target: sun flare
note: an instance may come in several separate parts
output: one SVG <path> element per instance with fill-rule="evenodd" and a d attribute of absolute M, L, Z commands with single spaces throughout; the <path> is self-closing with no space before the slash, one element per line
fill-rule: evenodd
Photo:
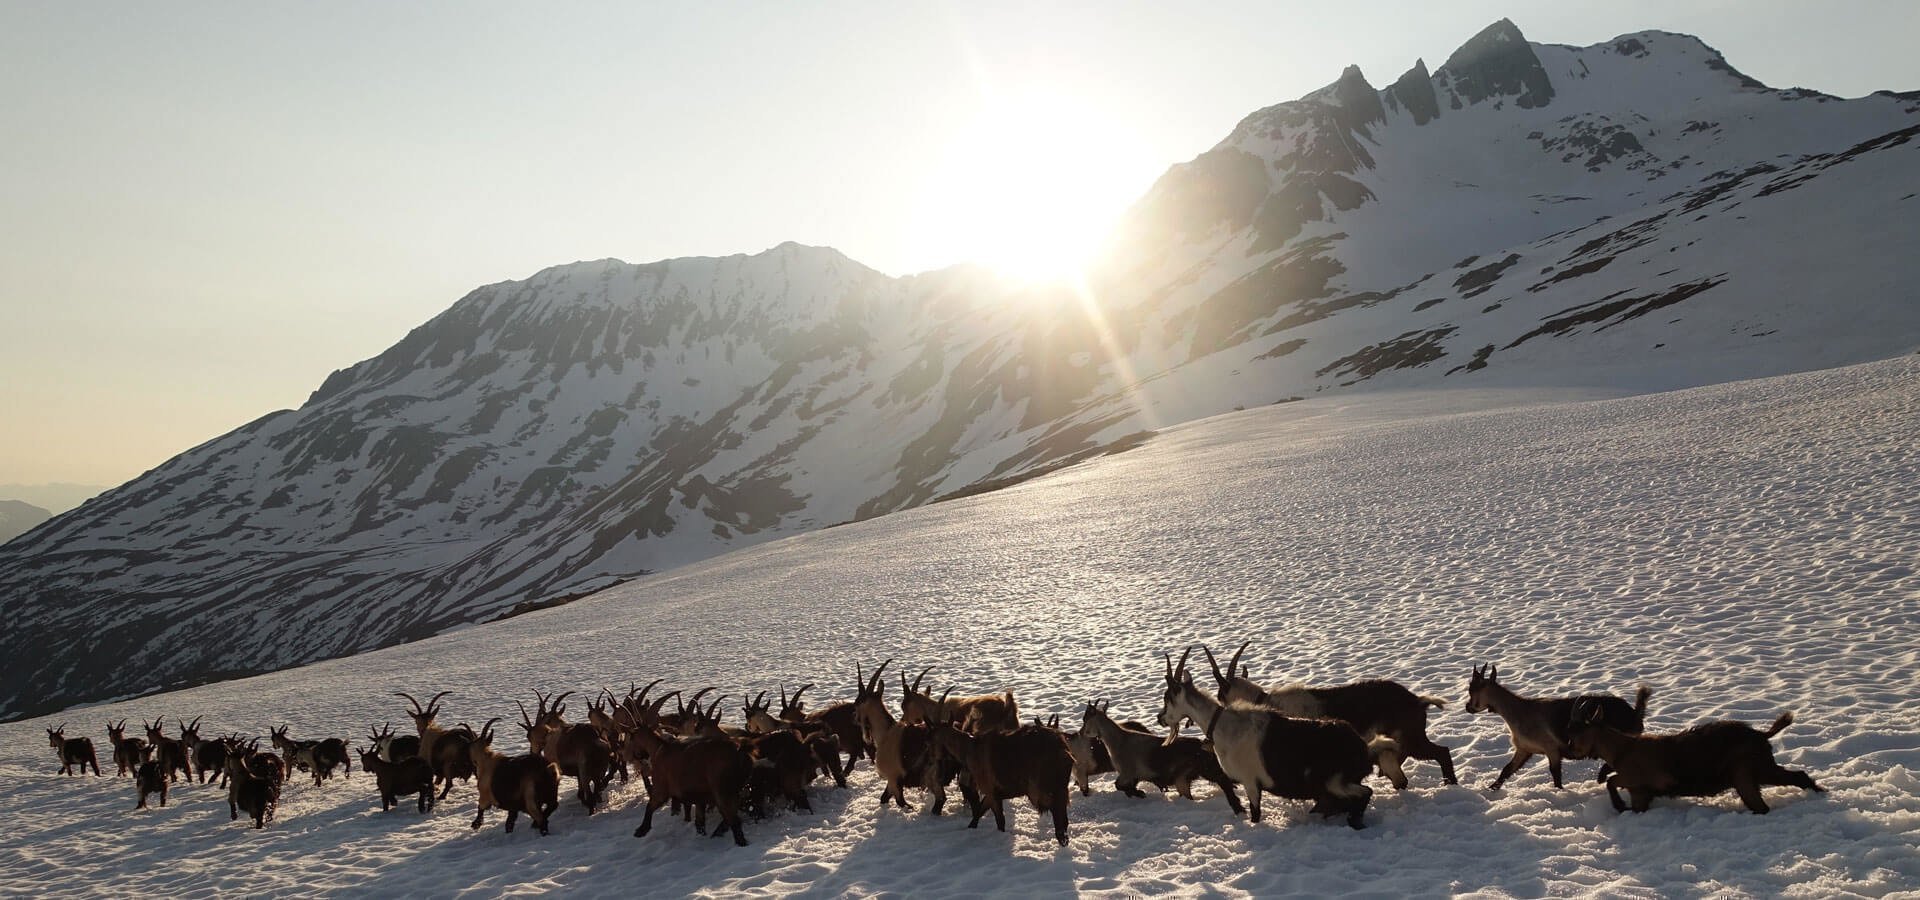
<path fill-rule="evenodd" d="M 921 203 L 916 237 L 918 256 L 940 265 L 961 262 L 981 263 L 1013 278 L 1028 282 L 1068 281 L 1078 276 L 1124 207 L 1143 190 L 1137 148 L 1082 99 L 1029 93 L 988 101 L 954 139 L 932 174 Z"/>

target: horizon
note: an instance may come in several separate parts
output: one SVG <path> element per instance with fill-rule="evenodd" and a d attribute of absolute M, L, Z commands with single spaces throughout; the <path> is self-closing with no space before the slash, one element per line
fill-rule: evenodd
<path fill-rule="evenodd" d="M 267 413 L 298 406 L 329 373 L 376 355 L 472 289 L 583 259 L 650 260 L 760 252 L 788 241 L 831 248 L 894 277 L 971 262 L 1038 274 L 1054 257 L 1082 252 L 1167 169 L 1216 144 L 1247 114 L 1330 84 L 1352 62 L 1378 89 L 1421 58 L 1431 67 L 1490 22 L 1511 17 L 1531 42 L 1588 45 L 1648 29 L 1692 33 L 1770 87 L 1808 87 L 1845 97 L 1920 87 L 1901 44 L 1920 11 L 1891 3 L 1856 3 L 1779 28 L 1793 6 L 1704 3 L 1679 8 L 1642 3 L 1601 16 L 1489 3 L 1442 11 L 1409 6 L 1389 34 L 1360 13 L 1244 5 L 1196 22 L 1156 9 L 959 7 L 755 9 L 760 19 L 793 21 L 744 36 L 709 10 L 645 17 L 623 8 L 575 7 L 619 21 L 588 35 L 569 30 L 572 17 L 487 6 L 457 17 L 433 8 L 356 7 L 316 14 L 207 6 L 189 23 L 171 9 L 11 9 L 0 38 L 28 77 L 4 90 L 32 135 L 10 147 L 0 186 L 15 201 L 9 222 L 5 397 L 18 419 L 0 450 L 0 482 L 116 485 Z M 528 45 L 556 52 L 551 72 L 500 71 L 494 61 Z M 660 136 L 606 108 L 624 100 L 681 132 Z M 1078 249 L 1033 240 L 1076 215 Z M 640 36 L 658 71 L 614 57 Z M 1010 212 L 1009 196 L 1027 196 L 1054 218 Z M 758 66 L 728 56 L 743 39 L 766 53 Z M 685 91 L 657 92 L 647 74 L 666 75 Z M 998 236 L 1009 219 L 1040 229 Z M 862 50 L 894 78 L 873 78 Z M 1272 34 L 1287 34 L 1287 53 L 1272 54 Z M 783 150 L 777 166 L 756 150 Z"/>

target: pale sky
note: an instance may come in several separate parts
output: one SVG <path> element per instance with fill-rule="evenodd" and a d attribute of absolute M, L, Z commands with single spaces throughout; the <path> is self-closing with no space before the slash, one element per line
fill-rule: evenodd
<path fill-rule="evenodd" d="M 971 260 L 1025 270 L 1079 253 L 1166 168 L 1214 145 L 1247 113 L 1328 84 L 1351 62 L 1382 87 L 1423 56 L 1432 68 L 1487 23 L 1510 16 L 1532 41 L 1586 45 L 1645 28 L 1696 33 L 1756 79 L 1848 96 L 1920 88 L 1920 2 L 1728 2 L 1106 3 L 830 3 L 0 2 L 0 462 L 0 483 L 118 483 L 271 410 L 298 406 L 329 372 L 376 354 L 475 287 L 583 258 L 655 259 L 758 251 L 787 240 L 830 246 L 895 275 Z"/>

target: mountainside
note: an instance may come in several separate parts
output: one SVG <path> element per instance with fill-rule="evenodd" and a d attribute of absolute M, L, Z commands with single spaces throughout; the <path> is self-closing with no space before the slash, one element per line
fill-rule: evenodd
<path fill-rule="evenodd" d="M 1422 62 L 1381 90 L 1351 67 L 1330 87 L 1250 115 L 1218 146 L 1167 173 L 1131 211 L 1083 291 L 1019 290 L 965 267 L 894 280 L 827 249 L 787 244 L 750 257 L 571 264 L 475 291 L 379 356 L 332 375 L 300 409 L 279 412 L 204 444 L 0 549 L 0 606 L 13 624 L 0 639 L 0 713 L 9 716 L 349 653 L 424 636 L 786 534 L 903 509 L 1130 445 L 1140 432 L 1223 411 L 1356 387 L 1563 385 L 1630 393 L 1879 359 L 1920 346 L 1920 263 L 1909 250 L 1920 219 L 1920 97 L 1887 93 L 1851 101 L 1758 85 L 1694 37 L 1648 31 L 1587 48 L 1532 44 L 1503 19 L 1429 71 Z"/>
<path fill-rule="evenodd" d="M 991 494 L 766 543 L 604 591 L 564 607 L 348 658 L 0 727 L 0 884 L 31 886 L 33 897 L 246 895 L 464 897 L 560 892 L 571 896 L 1175 896 L 1328 897 L 1912 897 L 1920 885 L 1920 571 L 1913 558 L 1920 480 L 1920 355 L 1848 368 L 1598 402 L 1557 403 L 1556 392 L 1425 391 L 1309 399 L 1171 427 L 1139 448 Z M 853 695 L 854 666 L 886 660 L 956 694 L 1012 689 L 1023 711 L 1078 728 L 1085 702 L 1109 699 L 1115 717 L 1155 721 L 1162 693 L 1160 653 L 1204 642 L 1218 650 L 1245 641 L 1252 678 L 1328 685 L 1384 676 L 1448 703 L 1430 713 L 1427 733 L 1452 753 L 1461 784 L 1447 787 L 1432 763 L 1410 763 L 1405 792 L 1376 777 L 1363 832 L 1269 796 L 1261 823 L 1234 816 L 1213 785 L 1127 797 L 1108 774 L 1070 798 L 1069 844 L 1059 848 L 1024 798 L 1007 803 L 1007 833 L 948 814 L 876 808 L 881 781 L 863 761 L 844 790 L 816 782 L 808 811 L 746 822 L 747 848 L 702 836 L 664 810 L 637 840 L 646 787 L 615 782 L 607 808 L 587 817 L 565 778 L 548 837 L 523 827 L 503 835 L 497 810 L 473 831 L 476 786 L 461 781 L 432 813 L 381 809 L 371 777 L 289 780 L 268 828 L 232 821 L 219 784 L 176 784 L 166 807 L 135 812 L 131 779 L 60 776 L 42 727 L 89 735 L 105 756 L 103 721 L 201 717 L 201 732 L 361 738 L 382 721 L 407 729 L 402 698 L 445 692 L 443 722 L 502 720 L 496 750 L 524 748 L 516 705 L 537 690 L 586 696 L 664 677 L 660 690 L 714 688 L 729 725 L 740 723 L 739 698 L 811 682 L 810 709 Z M 1485 789 L 1513 752 L 1501 718 L 1462 708 L 1470 667 L 1491 662 L 1512 688 L 1544 697 L 1651 686 L 1647 730 L 1663 734 L 1714 718 L 1764 724 L 1790 709 L 1797 721 L 1770 741 L 1781 765 L 1809 772 L 1828 793 L 1767 787 L 1768 816 L 1749 814 L 1736 796 L 1659 799 L 1646 814 L 1615 814 L 1590 761 L 1567 761 L 1561 790 L 1538 758 L 1498 790 Z"/>
<path fill-rule="evenodd" d="M 0 499 L 0 544 L 30 530 L 50 518 L 52 514 L 46 510 L 23 501 L 7 499 Z"/>

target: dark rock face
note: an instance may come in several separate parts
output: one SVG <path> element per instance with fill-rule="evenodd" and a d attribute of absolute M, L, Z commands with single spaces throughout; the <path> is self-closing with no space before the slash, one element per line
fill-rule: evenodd
<path fill-rule="evenodd" d="M 1509 96 L 1522 108 L 1534 108 L 1546 105 L 1555 96 L 1552 83 L 1540 61 L 1517 27 L 1510 20 L 1502 19 L 1482 31 L 1453 53 L 1436 76 L 1447 80 L 1456 107 Z"/>
<path fill-rule="evenodd" d="M 1386 92 L 1385 99 L 1387 104 L 1396 109 L 1405 109 L 1417 125 L 1424 125 L 1440 116 L 1440 109 L 1430 74 L 1423 60 L 1418 60 L 1416 64 L 1392 84 Z"/>

